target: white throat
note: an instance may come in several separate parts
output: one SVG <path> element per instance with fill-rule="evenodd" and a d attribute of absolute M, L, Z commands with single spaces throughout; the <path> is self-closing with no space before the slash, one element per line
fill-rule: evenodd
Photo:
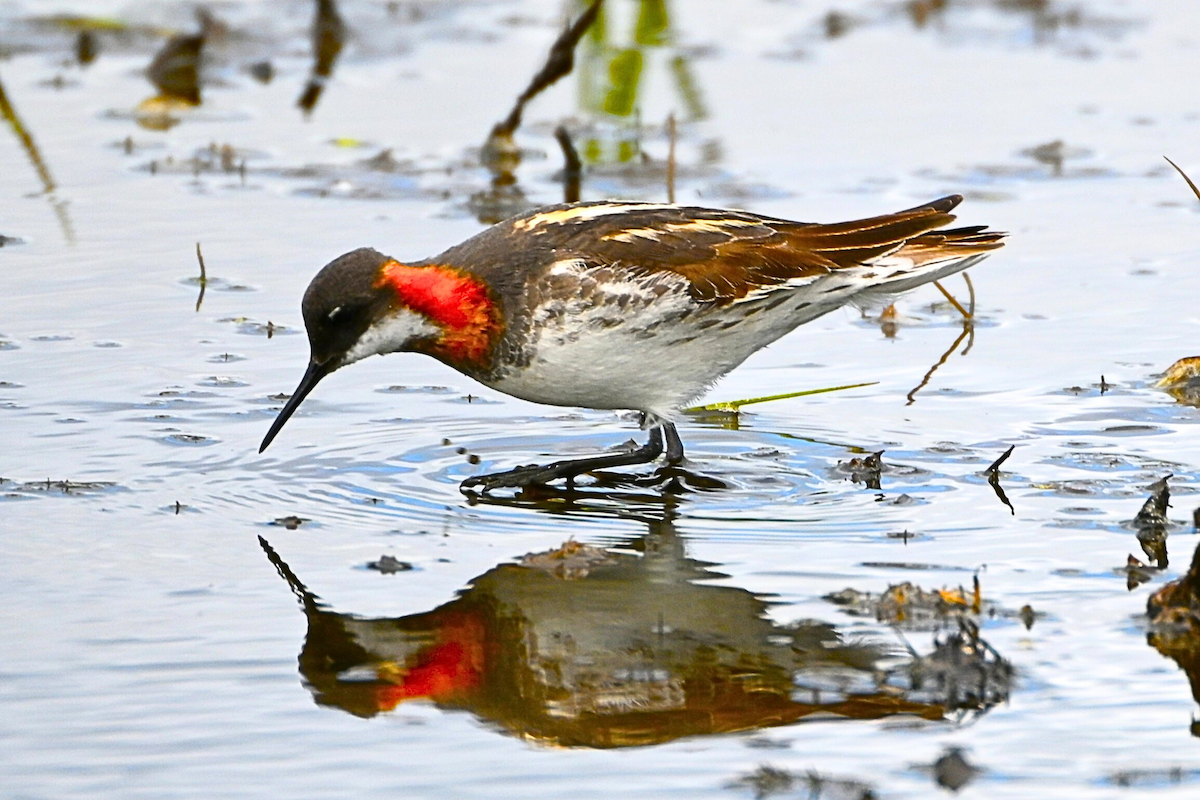
<path fill-rule="evenodd" d="M 382 355 L 407 349 L 414 340 L 440 335 L 439 327 L 424 316 L 407 308 L 402 308 L 378 320 L 368 328 L 346 354 L 341 366 L 350 364 L 372 355 Z"/>

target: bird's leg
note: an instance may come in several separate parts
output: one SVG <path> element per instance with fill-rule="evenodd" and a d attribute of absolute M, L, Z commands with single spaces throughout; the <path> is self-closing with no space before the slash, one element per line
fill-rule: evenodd
<path fill-rule="evenodd" d="M 665 438 L 665 460 L 668 465 L 675 466 L 681 464 L 684 460 L 684 451 L 683 444 L 673 423 L 665 422 L 661 425 Z"/>
<path fill-rule="evenodd" d="M 667 424 L 651 429 L 649 442 L 632 452 L 555 462 L 546 466 L 529 465 L 502 472 L 470 477 L 462 482 L 460 489 L 467 490 L 478 488 L 483 492 L 505 487 L 525 487 L 537 484 L 542 484 L 561 478 L 572 479 L 577 475 L 609 468 L 642 464 L 652 462 L 663 453 L 663 427 L 669 427 L 668 440 L 673 436 L 678 443 L 678 437 L 673 427 Z M 679 455 L 682 456 L 682 445 L 678 444 Z"/>

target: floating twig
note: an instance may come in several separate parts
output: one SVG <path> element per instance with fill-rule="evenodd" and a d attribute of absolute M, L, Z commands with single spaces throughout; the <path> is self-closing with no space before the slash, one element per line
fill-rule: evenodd
<path fill-rule="evenodd" d="M 170 98 L 194 106 L 202 104 L 199 77 L 199 68 L 206 36 L 202 33 L 198 35 L 178 34 L 169 39 L 156 55 L 147 70 L 146 75 L 159 92 L 160 97 Z"/>
<path fill-rule="evenodd" d="M 200 288 L 195 310 L 199 312 L 202 302 L 204 298 L 207 284 L 207 279 L 205 263 L 202 255 L 200 242 L 196 242 L 196 252 L 199 264 L 200 270 L 199 284 Z"/>
<path fill-rule="evenodd" d="M 985 469 L 984 474 L 991 475 L 995 475 L 999 473 L 999 468 L 1011 455 L 1015 449 L 1015 445 L 1011 445 L 1005 452 L 988 467 Z"/>
<path fill-rule="evenodd" d="M 1187 183 L 1199 200 L 1200 198 L 1200 190 L 1197 186 L 1180 167 L 1164 155 L 1164 158 L 1171 166 L 1175 168 Z"/>
<path fill-rule="evenodd" d="M 999 499 L 1009 508 L 1011 513 L 1015 516 L 1015 509 L 1007 497 L 999 481 L 999 468 L 1011 455 L 1015 449 L 1015 445 L 1012 445 L 983 472 L 987 477 L 989 485 L 991 486 Z"/>

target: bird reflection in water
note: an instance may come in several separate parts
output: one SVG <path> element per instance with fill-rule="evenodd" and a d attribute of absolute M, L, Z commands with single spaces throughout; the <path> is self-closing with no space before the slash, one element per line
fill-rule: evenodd
<path fill-rule="evenodd" d="M 655 744 L 686 736 L 734 732 L 789 724 L 811 716 L 867 720 L 907 713 L 935 721 L 952 711 L 945 690 L 912 687 L 912 661 L 891 645 L 849 640 L 828 623 L 808 620 L 782 626 L 767 617 L 768 601 L 746 590 L 708 582 L 724 576 L 686 554 L 686 542 L 673 525 L 675 497 L 642 494 L 614 513 L 613 494 L 596 492 L 581 506 L 581 492 L 545 490 L 538 498 L 518 495 L 517 502 L 549 511 L 589 512 L 642 520 L 648 532 L 608 550 L 570 540 L 560 548 L 499 565 L 471 581 L 458 597 L 428 612 L 393 618 L 367 618 L 331 611 L 299 580 L 265 540 L 260 540 L 269 558 L 300 600 L 309 628 L 299 659 L 300 671 L 317 702 L 367 718 L 420 698 L 445 709 L 464 709 L 506 732 L 545 744 L 604 748 Z"/>

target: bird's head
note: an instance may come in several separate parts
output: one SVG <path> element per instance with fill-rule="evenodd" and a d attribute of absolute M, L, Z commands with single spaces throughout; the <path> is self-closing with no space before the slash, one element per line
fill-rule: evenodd
<path fill-rule="evenodd" d="M 398 352 L 423 352 L 465 371 L 487 368 L 497 341 L 503 331 L 503 316 L 489 289 L 479 278 L 445 265 L 428 263 L 404 265 L 368 247 L 346 253 L 328 264 L 314 278 L 303 296 L 302 311 L 309 339 L 311 356 L 307 371 L 260 444 L 263 452 L 304 399 L 325 376 L 340 368 L 369 356 Z"/>

